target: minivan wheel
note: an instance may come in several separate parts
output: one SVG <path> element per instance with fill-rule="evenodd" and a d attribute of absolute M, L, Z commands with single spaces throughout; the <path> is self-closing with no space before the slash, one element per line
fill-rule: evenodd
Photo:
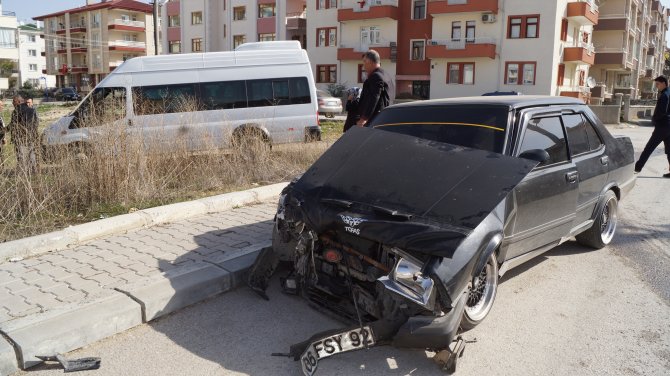
<path fill-rule="evenodd" d="M 474 277 L 471 283 L 461 324 L 461 328 L 464 330 L 472 329 L 483 321 L 489 313 L 493 305 L 496 296 L 498 283 L 498 265 L 495 253 L 492 253 L 484 267 L 478 275 Z"/>
<path fill-rule="evenodd" d="M 605 195 L 602 206 L 596 216 L 592 226 L 584 232 L 576 236 L 577 243 L 597 249 L 602 248 L 610 244 L 615 234 L 618 222 L 618 199 L 614 192 L 610 190 Z"/>
<path fill-rule="evenodd" d="M 233 134 L 233 146 L 237 154 L 246 160 L 256 160 L 270 152 L 271 148 L 271 145 L 267 137 L 263 132 L 263 131 L 257 128 L 248 127 L 240 129 Z"/>

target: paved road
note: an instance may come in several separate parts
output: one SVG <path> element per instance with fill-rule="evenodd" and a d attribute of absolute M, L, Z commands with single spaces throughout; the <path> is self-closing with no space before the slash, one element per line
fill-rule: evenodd
<path fill-rule="evenodd" d="M 570 242 L 508 273 L 502 281 L 494 309 L 484 323 L 466 334 L 466 338 L 477 342 L 468 344 L 457 374 L 535 375 L 667 375 L 670 368 L 670 240 L 670 181 L 657 178 L 667 169 L 664 156 L 657 152 L 641 175 L 635 190 L 621 205 L 619 233 L 612 246 L 595 252 Z M 270 290 L 271 302 L 263 301 L 245 288 L 238 289 L 70 354 L 75 357 L 86 356 L 102 356 L 102 368 L 86 375 L 299 375 L 298 364 L 288 359 L 270 357 L 269 353 L 286 351 L 289 345 L 323 329 L 339 327 L 338 323 L 314 311 L 299 299 L 281 294 L 276 279 Z M 442 375 L 429 352 L 381 347 L 347 354 L 321 361 L 319 375 Z M 639 151 L 650 132 L 648 128 L 614 130 L 632 136 Z M 47 366 L 34 370 L 29 376 L 57 375 L 63 371 Z"/>

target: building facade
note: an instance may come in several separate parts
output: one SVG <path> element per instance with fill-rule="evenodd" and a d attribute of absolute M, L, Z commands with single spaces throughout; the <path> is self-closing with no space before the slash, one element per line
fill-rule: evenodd
<path fill-rule="evenodd" d="M 2 1 L 0 0 L 0 60 L 12 61 L 14 64 L 18 64 L 19 53 L 17 39 L 17 28 L 18 24 L 16 16 L 14 12 L 6 11 L 2 9 Z M 0 90 L 5 90 L 10 88 L 10 81 L 8 76 L 12 76 L 17 78 L 17 86 L 18 84 L 18 78 L 15 73 L 7 72 L 2 72 L 2 77 L 0 77 Z"/>
<path fill-rule="evenodd" d="M 57 86 L 76 86 L 78 90 L 89 91 L 103 78 L 124 61 L 137 56 L 152 55 L 156 52 L 153 37 L 153 23 L 152 6 L 146 3 L 130 0 L 103 0 L 99 2 L 88 0 L 85 6 L 33 18 L 44 22 L 44 31 L 46 66 L 42 73 L 56 76 Z"/>
<path fill-rule="evenodd" d="M 593 25 L 598 23 L 598 8 L 593 1 L 566 0 L 544 1 L 508 0 L 315 0 L 307 3 L 308 20 L 307 24 L 308 36 L 314 35 L 315 39 L 308 38 L 308 50 L 318 86 L 324 87 L 331 83 L 339 83 L 349 86 L 360 86 L 365 78 L 361 62 L 362 52 L 372 48 L 380 53 L 383 68 L 396 77 L 396 92 L 399 98 L 439 98 L 478 95 L 494 91 L 514 91 L 526 94 L 561 95 L 588 99 L 587 77 L 595 56 L 592 41 Z"/>
<path fill-rule="evenodd" d="M 46 69 L 45 42 L 40 36 L 44 31 L 33 24 L 29 25 L 23 25 L 18 27 L 19 41 L 18 45 L 19 49 L 19 84 L 24 86 L 27 82 L 34 88 L 41 88 L 54 87 L 56 83 L 56 76 L 42 73 L 42 70 Z"/>
<path fill-rule="evenodd" d="M 304 45 L 306 41 L 306 0 L 169 0 L 161 7 L 162 29 L 162 49 L 163 53 L 188 53 L 226 51 L 231 50 L 243 43 L 250 42 L 280 40 L 298 40 Z"/>
<path fill-rule="evenodd" d="M 597 52 L 592 74 L 600 86 L 593 93 L 605 99 L 615 93 L 629 94 L 634 98 L 644 97 L 649 98 L 653 97 L 653 78 L 662 74 L 665 61 L 666 32 L 668 31 L 668 20 L 670 13 L 658 0 L 610 0 L 602 2 L 600 9 L 601 22 L 596 26 L 594 33 L 594 42 Z"/>

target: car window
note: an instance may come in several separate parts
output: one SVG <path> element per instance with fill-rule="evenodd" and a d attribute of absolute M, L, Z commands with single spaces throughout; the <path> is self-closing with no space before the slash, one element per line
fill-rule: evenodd
<path fill-rule="evenodd" d="M 494 105 L 435 105 L 431 106 L 422 105 L 418 106 L 407 106 L 387 108 L 373 119 L 371 126 L 381 130 L 404 134 L 434 141 L 483 150 L 502 153 L 505 139 L 509 110 L 508 106 Z"/>
<path fill-rule="evenodd" d="M 585 122 L 581 114 L 576 114 L 574 115 L 564 115 L 562 116 L 567 136 L 568 144 L 571 155 L 579 155 L 590 151 L 589 144 Z"/>
<path fill-rule="evenodd" d="M 519 154 L 529 150 L 540 149 L 547 151 L 550 157 L 549 160 L 539 165 L 544 166 L 563 162 L 568 160 L 567 146 L 560 117 L 545 117 L 547 118 L 531 119 L 526 127 L 522 142 L 519 150 Z"/>
<path fill-rule="evenodd" d="M 288 80 L 272 80 L 273 94 L 274 99 L 273 104 L 276 105 L 286 105 L 290 104 L 289 89 L 289 85 Z"/>
<path fill-rule="evenodd" d="M 75 111 L 75 115 L 78 119 L 76 127 L 88 127 L 105 124 L 125 118 L 126 114 L 126 89 L 122 87 L 107 87 L 99 88 L 90 93 Z"/>
<path fill-rule="evenodd" d="M 225 82 L 209 82 L 201 84 L 201 95 L 203 104 L 207 110 L 231 109 L 238 108 L 243 108 L 247 107 L 247 98 L 245 81 L 229 81 Z"/>
<path fill-rule="evenodd" d="M 584 117 L 584 122 L 588 138 L 589 146 L 589 150 L 596 150 L 600 148 L 602 144 L 602 140 L 596 131 L 593 125 L 588 119 Z"/>
<path fill-rule="evenodd" d="M 291 104 L 300 104 L 311 103 L 311 98 L 308 80 L 304 77 L 298 77 L 294 78 L 289 79 L 290 86 Z"/>
<path fill-rule="evenodd" d="M 136 115 L 143 115 L 184 112 L 196 111 L 200 108 L 196 96 L 196 84 L 176 84 L 174 85 L 164 85 L 137 87 L 133 88 L 134 104 L 134 110 Z"/>

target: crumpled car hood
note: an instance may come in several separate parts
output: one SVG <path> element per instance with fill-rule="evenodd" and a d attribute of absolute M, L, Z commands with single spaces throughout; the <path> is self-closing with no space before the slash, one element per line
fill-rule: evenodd
<path fill-rule="evenodd" d="M 489 152 L 441 143 L 376 129 L 356 128 L 349 131 L 318 159 L 292 187 L 291 195 L 299 201 L 304 221 L 319 234 L 331 230 L 348 232 L 358 236 L 410 251 L 446 256 L 452 252 L 535 166 L 536 162 Z"/>

